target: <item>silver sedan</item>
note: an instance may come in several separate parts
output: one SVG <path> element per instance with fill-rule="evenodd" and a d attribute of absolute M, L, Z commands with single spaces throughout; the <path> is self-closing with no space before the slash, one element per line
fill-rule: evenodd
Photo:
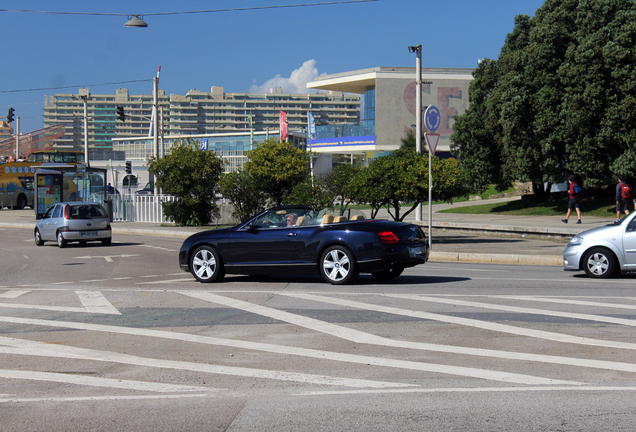
<path fill-rule="evenodd" d="M 578 271 L 583 270 L 589 277 L 604 278 L 610 277 L 620 272 L 636 271 L 636 213 L 635 211 L 618 222 L 602 227 L 595 228 L 581 233 L 571 239 L 563 253 L 563 261 L 565 270 Z"/>

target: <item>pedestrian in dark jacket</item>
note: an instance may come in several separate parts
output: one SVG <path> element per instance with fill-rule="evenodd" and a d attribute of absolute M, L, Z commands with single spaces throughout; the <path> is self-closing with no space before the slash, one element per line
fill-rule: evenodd
<path fill-rule="evenodd" d="M 620 216 L 622 211 L 624 211 L 625 215 L 629 215 L 630 211 L 629 209 L 632 198 L 630 188 L 625 178 L 618 176 L 618 183 L 616 187 L 616 202 L 617 222 L 620 222 Z"/>
<path fill-rule="evenodd" d="M 573 209 L 576 209 L 578 220 L 575 224 L 581 224 L 581 213 L 579 205 L 579 201 L 580 187 L 579 187 L 574 176 L 571 176 L 568 180 L 569 187 L 568 188 L 569 197 L 568 210 L 566 216 L 566 218 L 561 221 L 564 223 L 568 223 L 569 218 Z"/>

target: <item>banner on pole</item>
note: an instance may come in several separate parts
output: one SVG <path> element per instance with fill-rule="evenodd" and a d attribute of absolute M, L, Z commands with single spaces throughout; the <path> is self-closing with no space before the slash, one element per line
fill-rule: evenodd
<path fill-rule="evenodd" d="M 287 130 L 288 124 L 286 117 L 286 113 L 282 111 L 280 111 L 280 142 L 285 141 L 285 138 L 286 140 L 288 134 Z"/>

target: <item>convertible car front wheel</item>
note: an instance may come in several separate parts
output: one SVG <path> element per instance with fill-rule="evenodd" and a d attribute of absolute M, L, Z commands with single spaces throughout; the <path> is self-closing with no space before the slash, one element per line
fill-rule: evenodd
<path fill-rule="evenodd" d="M 224 277 L 225 273 L 221 259 L 219 254 L 213 247 L 206 245 L 197 248 L 191 256 L 190 265 L 191 274 L 200 282 L 206 283 L 219 281 Z"/>
<path fill-rule="evenodd" d="M 328 282 L 335 285 L 346 284 L 356 279 L 359 273 L 359 270 L 354 256 L 346 247 L 338 245 L 328 248 L 323 254 L 320 261 L 320 272 L 324 279 Z"/>

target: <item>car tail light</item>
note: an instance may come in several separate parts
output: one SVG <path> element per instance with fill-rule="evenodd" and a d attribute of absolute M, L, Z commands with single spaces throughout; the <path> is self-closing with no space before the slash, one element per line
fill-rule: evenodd
<path fill-rule="evenodd" d="M 382 231 L 384 232 L 379 232 L 378 234 L 383 243 L 388 244 L 395 244 L 399 243 L 399 239 L 398 238 L 393 232 L 389 231 Z"/>
<path fill-rule="evenodd" d="M 69 219 L 69 211 L 70 207 L 71 206 L 67 205 L 64 210 L 64 215 L 65 219 Z"/>

